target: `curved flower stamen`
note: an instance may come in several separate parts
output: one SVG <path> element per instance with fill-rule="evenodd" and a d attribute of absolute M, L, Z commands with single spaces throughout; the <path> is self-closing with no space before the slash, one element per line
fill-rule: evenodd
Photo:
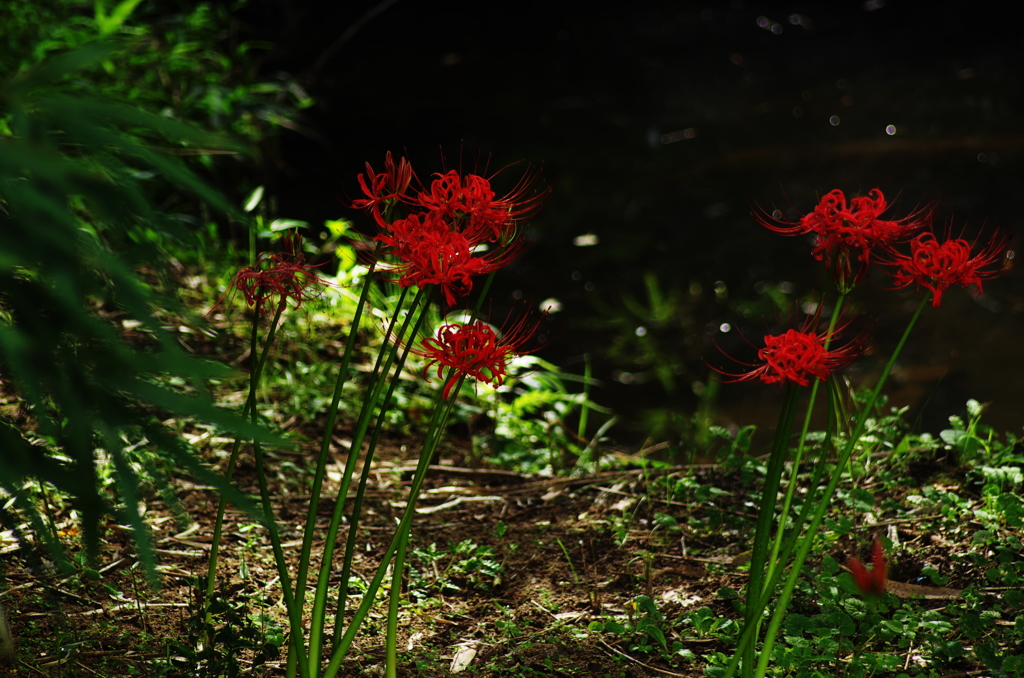
<path fill-rule="evenodd" d="M 836 349 L 831 345 L 844 328 L 845 322 L 831 332 L 815 333 L 810 329 L 818 320 L 812 317 L 801 330 L 791 329 L 779 335 L 764 335 L 764 348 L 758 350 L 759 363 L 747 364 L 754 368 L 746 373 L 734 374 L 715 369 L 721 374 L 730 378 L 728 382 L 760 381 L 769 384 L 787 381 L 802 386 L 807 386 L 812 378 L 824 381 L 828 376 L 845 368 L 866 352 L 867 334 L 858 334 Z"/>
<path fill-rule="evenodd" d="M 448 399 L 452 388 L 462 377 L 475 379 L 499 386 L 503 384 L 507 375 L 507 367 L 512 358 L 529 353 L 521 347 L 535 335 L 544 317 L 543 313 L 540 318 L 531 323 L 523 316 L 505 332 L 496 331 L 491 325 L 480 320 L 470 323 L 447 323 L 438 328 L 435 336 L 422 339 L 419 347 L 412 351 L 430 361 L 424 369 L 425 379 L 429 370 L 436 368 L 437 378 L 443 378 L 446 367 L 454 370 L 445 384 L 441 397 Z"/>

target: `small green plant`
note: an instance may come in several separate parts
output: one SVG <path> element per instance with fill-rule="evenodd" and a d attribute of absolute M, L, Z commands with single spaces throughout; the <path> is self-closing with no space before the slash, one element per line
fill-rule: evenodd
<path fill-rule="evenodd" d="M 277 658 L 286 641 L 284 629 L 264 610 L 252 611 L 249 596 L 240 595 L 239 588 L 223 588 L 216 591 L 212 600 L 205 598 L 206 590 L 197 580 L 184 627 L 186 634 L 185 641 L 174 648 L 176 654 L 168 662 L 174 669 L 206 678 L 226 676 L 234 677 Z"/>
<path fill-rule="evenodd" d="M 507 607 L 503 606 L 495 601 L 495 605 L 501 614 L 501 619 L 497 620 L 495 624 L 499 631 L 506 635 L 509 640 L 514 640 L 522 636 L 523 632 L 516 622 L 512 613 Z"/>
<path fill-rule="evenodd" d="M 685 613 L 680 617 L 676 624 L 680 622 L 690 626 L 693 630 L 693 634 L 696 638 L 703 639 L 718 637 L 732 637 L 736 635 L 737 625 L 734 620 L 720 617 L 715 614 L 710 607 L 704 606 L 696 610 Z"/>
<path fill-rule="evenodd" d="M 467 539 L 457 543 L 449 543 L 448 549 L 440 549 L 435 542 L 427 547 L 413 549 L 410 554 L 410 584 L 416 596 L 422 598 L 433 592 L 441 594 L 462 591 L 468 586 L 480 589 L 487 590 L 500 580 L 503 572 L 502 564 L 497 560 L 493 549 Z"/>
<path fill-rule="evenodd" d="M 584 389 L 582 393 L 570 393 L 565 382 L 580 378 L 559 370 L 556 366 L 533 355 L 523 355 L 510 362 L 506 382 L 498 387 L 478 386 L 477 404 L 471 405 L 470 411 L 481 415 L 486 414 L 495 424 L 493 431 L 475 443 L 483 457 L 502 467 L 525 473 L 552 473 L 599 466 L 600 444 L 615 420 L 608 417 L 591 437 L 587 438 L 585 413 L 611 414 L 609 410 L 589 399 L 589 387 L 597 382 L 583 377 Z M 580 425 L 574 431 L 569 418 L 578 412 L 581 418 Z"/>
<path fill-rule="evenodd" d="M 611 620 L 591 622 L 588 626 L 589 632 L 614 634 L 624 641 L 629 652 L 658 655 L 667 662 L 674 665 L 681 661 L 689 661 L 695 658 L 693 652 L 685 647 L 683 641 L 674 639 L 669 640 L 669 634 L 675 634 L 652 598 L 646 595 L 638 595 L 627 607 L 625 619 L 621 621 Z"/>

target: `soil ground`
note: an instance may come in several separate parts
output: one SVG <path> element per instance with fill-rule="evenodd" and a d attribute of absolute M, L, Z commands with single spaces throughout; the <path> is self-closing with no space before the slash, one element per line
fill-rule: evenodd
<path fill-rule="evenodd" d="M 734 603 L 718 594 L 723 587 L 740 591 L 746 576 L 739 566 L 749 535 L 733 531 L 668 530 L 655 516 L 666 513 L 685 525 L 695 508 L 656 497 L 651 491 L 655 476 L 690 477 L 722 489 L 720 510 L 754 520 L 738 499 L 747 495 L 737 474 L 714 465 L 668 467 L 656 471 L 632 469 L 574 478 L 533 478 L 499 470 L 467 466 L 468 443 L 449 444 L 440 463 L 430 469 L 414 526 L 412 548 L 436 547 L 437 558 L 411 557 L 399 627 L 400 676 L 452 676 L 453 663 L 472 676 L 702 676 L 703 662 L 667 661 L 655 651 L 637 651 L 626 637 L 586 630 L 590 622 L 626 621 L 640 615 L 635 597 L 647 594 L 668 620 L 708 605 L 716 616 L 740 618 Z M 155 493 L 146 506 L 160 561 L 161 588 L 149 589 L 126 528 L 108 524 L 99 563 L 91 577 L 83 567 L 74 577 L 43 576 L 23 559 L 16 544 L 3 545 L 7 588 L 2 598 L 18 650 L 16 667 L 0 669 L 0 675 L 79 676 L 284 675 L 283 658 L 275 652 L 286 626 L 277 575 L 266 536 L 249 515 L 229 509 L 218 579 L 218 629 L 236 628 L 219 637 L 220 650 L 203 645 L 198 580 L 205 574 L 217 501 L 214 493 L 180 477 L 174 481 L 182 506 L 169 508 Z M 415 440 L 391 440 L 382 448 L 359 537 L 355 576 L 368 580 L 379 561 L 401 509 L 414 463 Z M 282 538 L 294 569 L 307 502 L 293 471 L 313 464 L 313 451 L 271 454 L 268 472 L 282 525 Z M 369 617 L 341 672 L 346 676 L 382 676 L 384 601 Z M 716 637 L 682 637 L 672 630 L 667 642 L 679 641 L 697 656 L 732 650 Z M 72 554 L 77 547 L 72 512 L 65 506 L 58 521 Z M 254 466 L 244 458 L 235 477 L 243 489 L 256 493 Z M 334 500 L 321 500 L 317 524 L 326 529 Z M 340 449 L 324 497 L 337 490 Z M 833 556 L 842 563 L 856 545 L 841 542 Z M 457 543 L 476 545 L 457 554 Z"/>
<path fill-rule="evenodd" d="M 575 478 L 531 478 L 504 471 L 459 466 L 460 446 L 455 444 L 441 464 L 431 467 L 413 530 L 413 549 L 437 545 L 444 554 L 432 567 L 413 557 L 416 583 L 412 601 L 403 609 L 399 629 L 405 675 L 448 675 L 456 654 L 471 658 L 472 675 L 697 675 L 670 668 L 657 656 L 633 657 L 601 634 L 580 634 L 589 622 L 626 615 L 636 594 L 647 593 L 669 617 L 689 608 L 725 605 L 714 593 L 723 586 L 741 587 L 744 577 L 729 563 L 742 546 L 725 535 L 697 544 L 651 530 L 653 510 L 673 512 L 671 504 L 646 496 L 644 486 L 650 474 L 635 470 Z M 19 669 L 0 670 L 0 675 L 161 675 L 187 675 L 172 668 L 154 669 L 151 662 L 167 660 L 194 640 L 199 592 L 194 583 L 205 574 L 217 502 L 216 494 L 179 477 L 175 482 L 184 516 L 153 495 L 146 504 L 160 561 L 161 588 L 152 590 L 136 560 L 128 529 L 108 524 L 96 580 L 38 576 L 11 543 L 5 547 L 7 589 L 3 599 L 19 651 Z M 219 593 L 242 605 L 241 616 L 261 612 L 285 625 L 274 563 L 264 533 L 247 514 L 229 509 L 218 575 Z M 415 449 L 413 441 L 393 441 L 384 447 L 360 533 L 356 576 L 371 577 L 400 512 L 415 460 L 405 451 Z M 270 477 L 283 525 L 282 537 L 294 567 L 307 500 L 280 468 L 283 461 L 298 467 L 314 461 L 303 453 L 293 456 L 271 455 Z M 382 602 L 353 649 L 343 675 L 372 675 L 383 659 Z M 455 567 L 451 546 L 467 541 L 490 550 L 490 560 L 501 564 L 498 576 Z M 244 675 L 283 675 L 283 659 L 270 659 L 253 670 L 251 649 L 239 660 Z M 237 478 L 243 488 L 256 493 L 254 466 L 242 462 Z M 73 553 L 75 529 L 69 512 L 58 522 Z M 325 530 L 334 500 L 321 501 L 317 520 Z M 711 473 L 714 469 L 679 468 L 658 473 Z M 728 651 L 719 641 L 709 640 L 700 649 Z M 695 547 L 715 557 L 687 557 L 686 549 Z M 719 566 L 712 575 L 708 563 Z"/>

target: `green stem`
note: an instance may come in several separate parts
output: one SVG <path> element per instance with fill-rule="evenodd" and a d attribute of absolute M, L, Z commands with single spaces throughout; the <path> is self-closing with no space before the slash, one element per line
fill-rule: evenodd
<path fill-rule="evenodd" d="M 386 661 L 385 666 L 386 678 L 397 678 L 397 623 L 406 551 L 411 534 L 411 521 L 397 533 L 398 543 L 393 566 L 392 585 L 389 595 L 389 606 L 386 635 Z M 437 447 L 455 402 L 455 396 L 447 404 L 439 398 L 443 390 L 442 386 L 435 397 L 433 412 L 427 432 L 423 455 L 424 459 L 431 459 Z M 407 505 L 415 507 L 417 497 L 410 494 Z M 461 387 L 461 378 L 457 387 Z"/>
<path fill-rule="evenodd" d="M 391 381 L 375 423 L 373 434 L 368 445 L 350 515 L 342 566 L 341 576 L 335 613 L 334 631 L 332 637 L 332 645 L 337 643 L 344 627 L 344 618 L 347 602 L 348 585 L 358 534 L 358 528 L 361 518 L 361 509 L 372 466 L 374 455 L 379 438 L 385 426 L 389 405 L 398 386 L 400 374 L 404 366 L 413 341 L 406 340 L 404 350 L 398 361 L 395 376 Z M 414 338 L 425 315 L 421 314 L 412 335 Z M 358 433 L 361 428 L 365 434 L 365 428 L 357 424 L 357 437 L 362 440 L 363 435 Z M 408 328 L 407 324 L 400 329 L 403 337 Z M 406 324 L 412 317 L 411 312 L 407 317 Z M 385 374 L 391 369 L 389 361 Z"/>
<path fill-rule="evenodd" d="M 395 535 L 364 595 L 361 603 L 340 641 L 334 647 L 330 661 L 324 673 L 324 678 L 335 678 L 362 622 L 369 612 L 388 566 L 398 549 L 402 533 L 410 529 L 411 523 L 415 510 L 415 505 L 423 485 L 430 459 L 435 451 L 446 423 L 457 399 L 453 398 L 442 408 L 439 403 L 440 391 L 439 391 L 423 448 L 411 486 L 407 503 Z M 455 385 L 456 390 L 461 386 L 462 376 L 459 384 Z"/>
<path fill-rule="evenodd" d="M 290 651 L 296 658 L 300 676 L 308 678 L 309 674 L 303 648 L 303 640 L 301 632 L 302 616 L 301 607 L 297 606 L 293 597 L 288 567 L 284 554 L 269 492 L 261 446 L 258 441 L 254 440 L 253 447 L 259 488 L 264 511 L 264 521 L 268 529 L 286 608 L 289 617 L 290 633 Z M 252 412 L 252 421 L 256 423 L 255 407 Z"/>
<path fill-rule="evenodd" d="M 584 356 L 585 365 L 584 369 L 583 398 L 577 432 L 577 438 L 580 440 L 585 440 L 588 421 L 589 409 L 588 404 L 590 400 L 589 396 L 591 384 L 592 372 L 591 357 L 589 353 L 585 353 Z M 594 472 L 596 473 L 600 471 L 595 464 Z"/>
<path fill-rule="evenodd" d="M 760 612 L 757 608 L 762 595 L 768 549 L 781 475 L 784 465 L 800 390 L 792 382 L 786 382 L 783 404 L 767 468 L 761 499 L 750 563 L 745 620 L 746 625 L 755 627 L 760 624 Z M 754 647 L 752 643 L 744 660 L 744 675 L 752 675 L 754 660 Z"/>
<path fill-rule="evenodd" d="M 372 393 L 365 399 L 351 444 L 349 455 L 326 536 L 314 598 L 310 625 L 309 656 L 311 664 L 315 662 L 319 667 L 319 658 L 322 649 L 328 592 L 332 564 L 339 529 L 356 463 L 368 428 L 370 417 L 379 402 L 382 413 L 388 408 L 390 397 L 380 402 L 386 375 L 390 373 L 397 349 L 397 342 L 395 348 L 388 352 L 388 359 L 372 388 Z M 413 301 L 398 336 L 399 340 L 415 335 L 426 314 L 427 292 L 421 288 Z M 408 352 L 406 349 L 391 383 L 396 383 Z M 415 324 L 410 335 L 407 330 L 415 317 Z M 354 531 L 357 526 L 350 523 L 349 530 Z M 340 585 L 347 588 L 347 580 L 343 580 Z M 393 388 L 388 391 L 389 396 L 394 392 Z M 407 349 L 411 342 L 406 342 Z M 366 459 L 364 465 L 371 461 Z M 346 557 L 351 558 L 350 552 Z"/>
<path fill-rule="evenodd" d="M 800 574 L 804 562 L 812 546 L 819 527 L 824 518 L 842 474 L 865 429 L 867 420 L 872 413 L 879 394 L 921 313 L 931 298 L 927 294 L 922 300 L 884 369 L 868 401 L 862 408 L 851 436 L 836 463 L 836 468 L 809 524 L 804 538 L 801 543 L 767 631 L 763 651 L 758 665 L 757 678 L 763 678 L 767 669 L 767 660 L 781 624 L 787 606 Z"/>
<path fill-rule="evenodd" d="M 800 513 L 794 522 L 794 526 L 789 532 L 784 544 L 778 563 L 788 562 L 801 532 L 801 526 L 805 524 L 814 506 L 813 501 L 810 497 L 803 502 Z M 836 410 L 830 403 L 829 416 L 825 438 L 822 445 L 823 452 L 819 458 L 809 488 L 818 488 L 828 466 L 828 458 L 824 451 L 829 449 L 836 426 Z M 737 644 L 737 651 L 727 667 L 727 676 L 732 676 L 738 665 L 742 651 L 754 643 L 757 627 L 749 624 L 742 633 Z M 758 614 L 770 605 L 784 569 L 779 567 L 772 570 L 759 603 Z M 830 389 L 830 400 L 835 394 Z"/>
<path fill-rule="evenodd" d="M 811 389 L 799 438 L 797 445 L 787 488 L 779 518 L 779 526 L 772 547 L 772 552 L 768 562 L 768 576 L 769 580 L 779 561 L 778 557 L 785 533 L 785 528 L 797 484 L 797 480 L 807 437 L 809 430 L 820 381 L 814 380 Z M 831 340 L 831 336 L 839 319 L 846 295 L 841 293 L 835 303 L 826 334 L 824 349 L 828 350 Z M 826 454 L 827 447 L 822 447 L 822 455 Z"/>
<path fill-rule="evenodd" d="M 297 657 L 300 669 L 300 675 L 304 678 L 308 675 L 303 669 L 305 665 L 303 658 L 303 641 L 301 633 L 301 609 L 294 604 L 288 573 L 287 564 L 285 560 L 267 484 L 262 450 L 258 440 L 253 439 L 253 447 L 258 481 L 264 513 L 263 519 L 269 533 L 291 627 L 290 640 L 290 653 Z M 281 314 L 287 302 L 283 296 L 280 301 L 258 365 L 250 375 L 248 403 L 248 412 L 254 425 L 258 424 L 258 415 L 256 405 L 256 395 L 259 378 Z M 251 355 L 255 355 L 259 317 L 262 303 L 258 299 L 254 309 L 256 314 L 251 335 Z"/>
<path fill-rule="evenodd" d="M 371 264 L 366 274 L 355 312 L 352 319 L 332 398 L 324 423 L 324 430 L 311 489 L 300 555 L 299 569 L 296 578 L 295 598 L 300 607 L 303 605 L 310 561 L 310 557 L 323 481 L 330 452 L 330 446 L 342 392 L 348 378 L 351 361 L 353 355 L 361 317 L 367 301 L 373 278 L 374 264 Z M 373 255 L 374 263 L 382 245 L 378 243 Z"/>
<path fill-rule="evenodd" d="M 243 408 L 242 417 L 246 418 L 255 407 L 255 394 L 269 354 L 281 316 L 286 305 L 286 299 L 282 299 L 277 308 L 257 363 L 250 372 L 249 394 Z M 207 575 L 206 599 L 207 603 L 206 620 L 208 627 L 212 620 L 212 614 L 209 607 L 215 590 L 215 578 L 219 557 L 219 550 L 227 501 L 223 496 L 219 499 L 215 522 Z M 230 454 L 225 476 L 229 481 L 234 473 L 241 447 L 241 438 L 236 436 Z M 252 324 L 250 342 L 250 356 L 256 355 L 257 347 L 259 312 L 259 305 L 254 309 L 256 313 Z"/>

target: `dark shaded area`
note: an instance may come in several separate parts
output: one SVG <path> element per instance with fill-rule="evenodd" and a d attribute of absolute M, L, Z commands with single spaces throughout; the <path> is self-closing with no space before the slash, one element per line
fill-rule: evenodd
<path fill-rule="evenodd" d="M 805 212 L 832 187 L 856 194 L 879 186 L 895 204 L 895 216 L 937 199 L 955 231 L 987 224 L 1017 231 L 1017 200 L 1024 136 L 1020 134 L 1021 54 L 1016 21 L 985 3 L 900 3 L 872 0 L 840 6 L 650 2 L 629 8 L 580 2 L 462 3 L 347 3 L 329 10 L 310 3 L 254 2 L 239 15 L 249 30 L 277 46 L 262 58 L 261 69 L 296 74 L 318 102 L 306 118 L 310 136 L 290 135 L 267 154 L 267 173 L 283 215 L 315 222 L 352 214 L 341 204 L 358 190 L 354 178 L 367 160 L 379 165 L 386 150 L 405 150 L 423 176 L 440 169 L 439 148 L 449 164 L 499 168 L 521 159 L 541 163 L 555 191 L 534 226 L 535 247 L 496 283 L 496 304 L 518 298 L 560 300 L 564 331 L 542 355 L 578 374 L 588 352 L 605 386 L 594 397 L 627 416 L 611 433 L 623 441 L 686 436 L 711 364 L 727 367 L 715 345 L 740 358 L 753 357 L 736 328 L 756 343 L 777 312 L 768 295 L 795 302 L 820 295 L 825 276 L 804 242 L 770 234 L 749 216 L 754 205 Z M 1024 327 L 1022 273 L 991 282 L 977 300 L 957 289 L 924 318 L 895 376 L 892 403 L 916 408 L 926 429 L 938 430 L 967 397 L 993 401 L 989 421 L 1019 431 L 1022 390 L 1015 341 Z M 919 296 L 865 287 L 854 294 L 857 305 L 875 319 L 879 351 L 853 373 L 868 378 L 886 358 Z M 715 409 L 721 423 L 773 423 L 779 394 L 758 384 L 719 388 Z M 575 247 L 572 240 L 587 233 L 598 236 L 597 246 Z"/>

